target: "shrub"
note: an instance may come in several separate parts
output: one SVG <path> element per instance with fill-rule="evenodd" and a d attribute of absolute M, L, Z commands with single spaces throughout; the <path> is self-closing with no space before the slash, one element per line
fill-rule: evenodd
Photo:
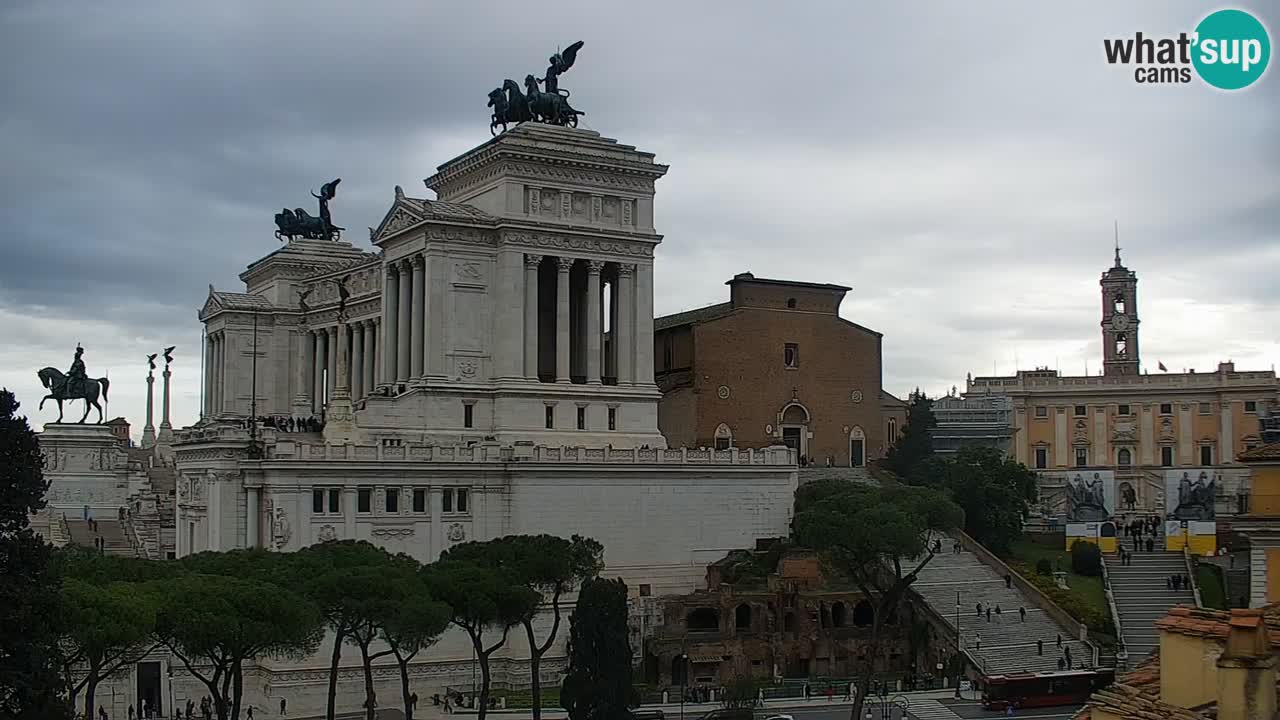
<path fill-rule="evenodd" d="M 1052 563 L 1046 558 L 1041 558 L 1036 563 L 1035 570 L 1036 568 L 1036 574 L 1047 577 L 1052 577 L 1053 573 Z"/>
<path fill-rule="evenodd" d="M 1078 575 L 1095 577 L 1102 574 L 1102 560 L 1100 548 L 1094 543 L 1079 541 L 1071 546 L 1070 554 L 1073 572 Z"/>

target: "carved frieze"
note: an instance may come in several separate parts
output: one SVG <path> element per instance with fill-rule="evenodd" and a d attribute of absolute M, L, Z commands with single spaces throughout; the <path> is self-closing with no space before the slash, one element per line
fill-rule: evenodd
<path fill-rule="evenodd" d="M 482 265 L 476 262 L 459 262 L 455 268 L 455 276 L 460 281 L 472 283 L 483 280 L 484 272 Z"/>
<path fill-rule="evenodd" d="M 371 532 L 372 536 L 377 538 L 394 539 L 404 539 L 414 536 L 415 532 L 414 527 L 375 527 Z"/>
<path fill-rule="evenodd" d="M 503 238 L 507 243 L 551 251 L 575 250 L 593 253 L 609 253 L 637 257 L 652 257 L 653 250 L 650 244 L 585 237 L 571 236 L 548 233 L 521 231 L 504 233 Z M 544 254 L 556 255 L 556 252 L 548 252 Z"/>

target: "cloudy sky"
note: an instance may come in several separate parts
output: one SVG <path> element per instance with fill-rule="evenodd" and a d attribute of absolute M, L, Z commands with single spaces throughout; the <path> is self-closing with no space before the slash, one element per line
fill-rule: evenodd
<path fill-rule="evenodd" d="M 437 164 L 488 138 L 486 94 L 503 79 L 541 71 L 555 46 L 586 40 L 577 64 L 563 79 L 592 129 L 656 153 L 672 170 L 659 184 L 656 311 L 664 314 L 725 300 L 724 280 L 739 272 L 853 286 L 842 314 L 884 333 L 885 388 L 900 395 L 916 385 L 936 394 L 974 374 L 1047 364 L 1075 374 L 1100 368 L 1098 275 L 1112 263 L 1112 222 L 1118 219 L 1125 263 L 1138 272 L 1143 364 L 1208 370 L 1229 357 L 1241 368 L 1268 369 L 1280 354 L 1274 329 L 1280 322 L 1280 81 L 1274 68 L 1251 90 L 1228 95 L 1200 84 L 1145 86 L 1103 60 L 1102 38 L 1189 32 L 1205 11 L 1202 2 L 858 2 L 429 2 L 60 2 L 9 0 L 0 8 L 0 375 L 40 423 L 38 367 L 69 365 L 76 341 L 86 345 L 90 373 L 113 379 L 111 411 L 143 425 L 145 354 L 176 344 L 174 423 L 192 423 L 198 410 L 201 331 L 195 315 L 210 285 L 238 290 L 237 272 L 274 247 L 272 215 L 280 206 L 311 206 L 308 191 L 336 175 L 344 178 L 334 218 L 349 229 L 378 224 L 397 184 L 416 191 Z M 1244 2 L 1273 28 L 1275 3 Z"/>

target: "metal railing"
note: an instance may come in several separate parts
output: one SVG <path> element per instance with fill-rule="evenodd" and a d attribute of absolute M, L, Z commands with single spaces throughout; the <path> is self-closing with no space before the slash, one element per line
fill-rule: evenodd
<path fill-rule="evenodd" d="M 1186 573 L 1192 588 L 1195 604 L 1197 608 L 1203 608 L 1204 606 L 1198 582 L 1196 564 L 1188 549 L 1184 544 L 1182 551 Z"/>
<path fill-rule="evenodd" d="M 1118 648 L 1116 656 L 1117 664 L 1124 669 L 1128 667 L 1128 655 L 1120 616 L 1115 601 L 1107 567 L 1105 557 L 1101 564 L 1105 595 L 1107 600 L 1108 607 L 1112 617 Z M 1095 653 L 1095 666 L 1097 658 Z"/>

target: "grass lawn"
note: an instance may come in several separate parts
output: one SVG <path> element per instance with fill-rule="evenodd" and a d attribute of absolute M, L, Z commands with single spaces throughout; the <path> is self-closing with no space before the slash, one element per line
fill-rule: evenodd
<path fill-rule="evenodd" d="M 1013 543 L 1007 562 L 1025 576 L 1034 575 L 1036 563 L 1042 558 L 1048 559 L 1055 571 L 1066 571 L 1071 594 L 1078 596 L 1085 604 L 1096 609 L 1105 617 L 1109 617 L 1110 613 L 1101 576 L 1093 577 L 1078 575 L 1071 572 L 1070 554 L 1064 549 L 1051 547 L 1034 543 L 1024 539 Z"/>
<path fill-rule="evenodd" d="M 1200 564 L 1197 568 L 1197 576 L 1196 580 L 1200 590 L 1202 601 L 1205 607 L 1226 610 L 1227 602 L 1220 569 L 1208 564 Z"/>
<path fill-rule="evenodd" d="M 494 697 L 506 697 L 506 708 L 532 708 L 532 694 L 529 689 L 523 690 L 492 690 Z M 541 693 L 543 709 L 559 710 L 560 696 L 560 689 L 558 685 L 550 688 L 544 686 Z"/>

